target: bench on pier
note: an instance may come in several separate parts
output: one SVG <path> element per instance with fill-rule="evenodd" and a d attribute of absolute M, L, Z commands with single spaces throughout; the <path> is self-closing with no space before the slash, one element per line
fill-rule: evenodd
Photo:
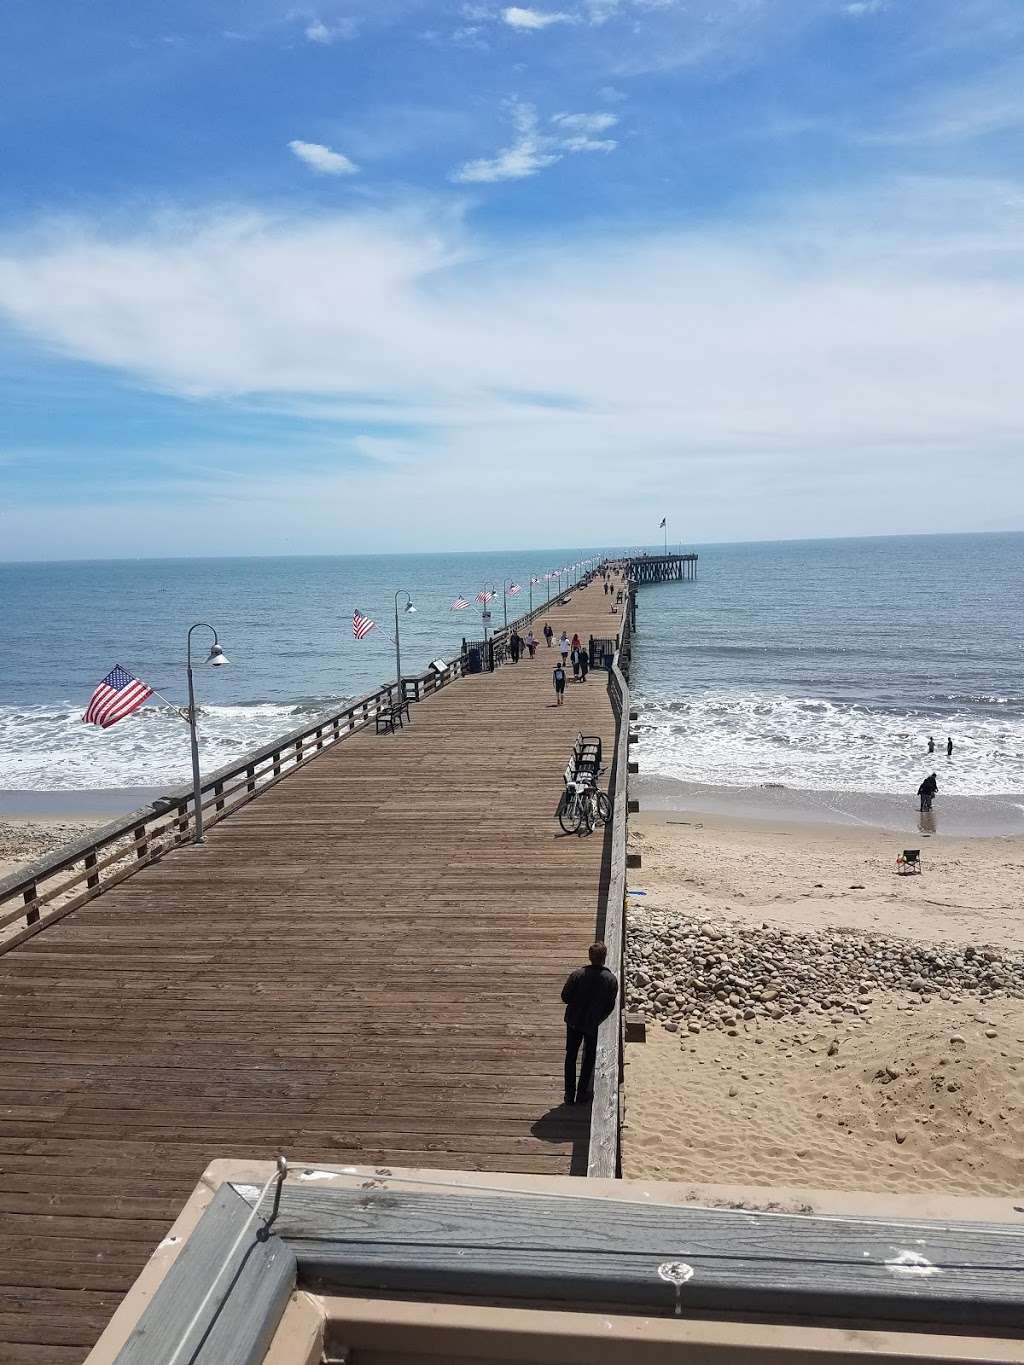
<path fill-rule="evenodd" d="M 397 728 L 404 728 L 403 718 L 411 721 L 409 710 L 409 702 L 405 697 L 401 700 L 380 706 L 377 711 L 375 719 L 376 733 L 394 733 Z"/>
<path fill-rule="evenodd" d="M 584 736 L 581 732 L 577 734 L 567 770 L 567 782 L 584 776 L 596 778 L 601 768 L 602 752 L 602 741 L 600 736 Z"/>

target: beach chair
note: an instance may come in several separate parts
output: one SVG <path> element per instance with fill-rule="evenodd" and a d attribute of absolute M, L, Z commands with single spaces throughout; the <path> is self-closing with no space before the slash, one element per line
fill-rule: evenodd
<path fill-rule="evenodd" d="M 920 874 L 922 870 L 919 849 L 905 849 L 896 858 L 896 870 L 898 875 Z"/>

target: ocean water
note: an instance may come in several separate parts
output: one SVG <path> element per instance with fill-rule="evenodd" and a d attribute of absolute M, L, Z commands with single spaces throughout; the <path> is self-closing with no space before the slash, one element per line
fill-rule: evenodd
<path fill-rule="evenodd" d="M 943 796 L 990 796 L 1024 790 L 1024 534 L 701 546 L 699 580 L 641 588 L 632 685 L 640 712 L 642 773 L 727 789 L 772 787 L 823 792 L 908 793 L 934 766 Z M 477 609 L 451 614 L 450 601 L 511 577 L 525 586 L 510 602 L 510 617 L 526 607 L 528 577 L 602 549 L 441 555 L 180 560 L 0 565 L 0 790 L 49 792 L 154 787 L 188 779 L 187 729 L 172 706 L 157 701 L 107 732 L 81 724 L 81 714 L 95 684 L 118 661 L 147 679 L 178 706 L 185 700 L 184 639 L 191 622 L 206 619 L 216 626 L 232 666 L 217 670 L 196 667 L 203 766 L 209 771 L 393 676 L 394 591 L 409 591 L 418 611 L 402 616 L 403 672 L 416 672 L 481 630 Z M 364 641 L 353 640 L 350 619 L 356 605 L 380 624 Z M 210 636 L 196 632 L 196 657 L 204 659 Z M 934 761 L 924 751 L 929 733 L 938 741 Z M 955 737 L 954 759 L 945 759 L 946 734 Z M 493 622 L 503 620 L 499 590 Z"/>
<path fill-rule="evenodd" d="M 601 551 L 578 547 L 550 551 L 436 555 L 210 559 L 0 564 L 0 790 L 53 792 L 154 787 L 186 781 L 191 775 L 187 727 L 174 710 L 186 701 L 185 638 L 192 622 L 209 621 L 217 630 L 231 666 L 212 670 L 203 666 L 212 635 L 196 630 L 193 641 L 202 766 L 209 772 L 394 677 L 394 592 L 410 593 L 416 612 L 401 615 L 402 670 L 406 676 L 458 651 L 462 637 L 481 638 L 481 618 L 472 597 L 483 588 L 499 589 L 492 611 L 495 627 L 503 622 L 502 581 L 521 583 L 523 593 L 509 598 L 509 620 L 529 607 L 529 579 Z M 82 713 L 95 685 L 118 662 L 165 694 L 107 731 L 82 723 Z M 361 642 L 351 634 L 355 606 L 379 623 Z M 450 603 L 461 593 L 471 601 L 470 609 L 452 613 Z M 547 598 L 547 584 L 533 587 L 535 604 Z"/>
<path fill-rule="evenodd" d="M 943 796 L 987 796 L 1024 791 L 1024 534 L 994 534 L 729 545 L 702 548 L 698 581 L 641 588 L 632 685 L 640 716 L 642 772 L 687 782 L 732 788 L 773 786 L 822 792 L 912 793 L 928 771 L 936 770 Z M 954 738 L 954 756 L 946 760 L 946 736 Z M 929 734 L 937 741 L 933 758 L 925 750 Z"/>

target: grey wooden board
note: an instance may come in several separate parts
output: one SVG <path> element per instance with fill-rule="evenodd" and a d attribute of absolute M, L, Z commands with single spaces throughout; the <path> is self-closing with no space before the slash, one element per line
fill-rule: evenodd
<path fill-rule="evenodd" d="M 190 1343 L 180 1358 L 183 1365 L 252 1365 L 262 1360 L 296 1281 L 296 1259 L 290 1248 L 275 1235 L 259 1242 L 256 1235 L 264 1220 L 258 1217 L 233 1256 L 230 1250 L 252 1211 L 248 1203 L 227 1184 L 218 1192 L 149 1303 L 118 1356 L 114 1365 L 162 1365 L 173 1357 L 203 1299 L 222 1266 L 231 1260 L 205 1313 L 190 1335 Z"/>
<path fill-rule="evenodd" d="M 924 1223 L 905 1225 L 859 1220 L 764 1217 L 739 1211 L 637 1206 L 608 1201 L 428 1194 L 390 1190 L 316 1191 L 287 1187 L 277 1228 L 295 1252 L 304 1284 L 312 1279 L 335 1287 L 513 1297 L 580 1303 L 625 1304 L 648 1311 L 675 1312 L 676 1288 L 658 1275 L 659 1265 L 682 1261 L 695 1272 L 680 1295 L 684 1310 L 911 1322 L 1024 1330 L 1024 1226 Z"/>

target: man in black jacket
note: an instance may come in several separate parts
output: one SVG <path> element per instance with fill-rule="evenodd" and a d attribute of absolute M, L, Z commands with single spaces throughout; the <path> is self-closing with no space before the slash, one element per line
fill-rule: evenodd
<path fill-rule="evenodd" d="M 603 942 L 594 942 L 589 949 L 589 965 L 572 971 L 562 990 L 561 998 L 565 1005 L 566 1040 L 565 1063 L 565 1103 L 571 1105 L 592 1098 L 591 1089 L 599 1026 L 612 1012 L 618 995 L 618 983 L 614 974 L 606 968 L 607 947 Z M 578 1083 L 576 1077 L 576 1064 L 581 1045 L 583 1054 Z"/>
<path fill-rule="evenodd" d="M 920 798 L 920 808 L 921 812 L 931 811 L 933 799 L 937 792 L 937 775 L 933 773 L 925 779 L 919 787 L 917 793 Z"/>

